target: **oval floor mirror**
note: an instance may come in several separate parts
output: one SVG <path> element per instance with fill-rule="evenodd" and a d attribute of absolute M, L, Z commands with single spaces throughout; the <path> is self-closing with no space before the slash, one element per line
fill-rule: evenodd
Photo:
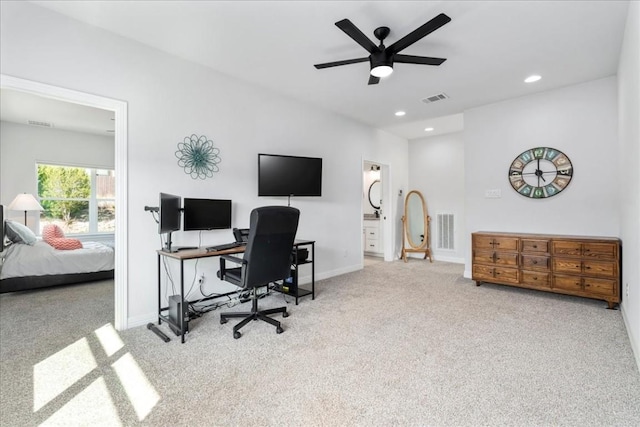
<path fill-rule="evenodd" d="M 432 257 L 430 247 L 430 217 L 428 216 L 427 207 L 423 196 L 419 191 L 413 190 L 407 194 L 405 200 L 403 221 L 403 233 L 401 258 L 407 263 L 407 253 L 424 253 L 424 259 L 428 258 L 432 263 Z"/>

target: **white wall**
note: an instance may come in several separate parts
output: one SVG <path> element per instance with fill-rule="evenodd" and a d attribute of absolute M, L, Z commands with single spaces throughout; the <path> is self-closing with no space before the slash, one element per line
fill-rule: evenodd
<path fill-rule="evenodd" d="M 155 224 L 143 206 L 156 205 L 160 191 L 188 197 L 228 198 L 233 200 L 233 221 L 236 226 L 247 226 L 250 209 L 262 205 L 287 203 L 286 198 L 257 198 L 257 152 L 323 157 L 323 198 L 293 198 L 292 205 L 302 210 L 298 237 L 316 240 L 316 279 L 360 268 L 362 264 L 361 245 L 361 224 L 362 158 L 385 158 L 391 169 L 393 186 L 406 185 L 406 141 L 327 112 L 243 83 L 232 78 L 24 2 L 1 2 L 0 71 L 4 74 L 126 101 L 128 105 L 128 242 L 129 326 L 141 325 L 153 319 L 156 305 L 156 249 L 160 246 Z M 193 133 L 208 136 L 221 151 L 220 172 L 207 181 L 193 180 L 178 167 L 174 154 L 178 142 Z M 231 231 L 204 232 L 203 245 L 230 241 Z M 199 262 L 198 270 L 206 275 L 206 282 L 215 282 L 216 260 Z M 175 235 L 175 244 L 196 244 L 197 232 Z"/>
<path fill-rule="evenodd" d="M 617 84 L 615 76 L 594 81 L 480 107 L 465 112 L 465 163 L 466 261 L 465 275 L 470 277 L 470 234 L 475 231 L 503 231 L 603 236 L 620 236 L 618 197 L 619 172 L 618 165 L 617 108 Z M 571 159 L 574 170 L 573 178 L 568 187 L 557 195 L 546 199 L 530 199 L 516 193 L 509 184 L 508 169 L 514 158 L 527 149 L 540 146 L 554 147 L 562 151 Z M 484 198 L 487 189 L 500 189 L 503 197 L 494 199 Z"/>
<path fill-rule="evenodd" d="M 441 135 L 413 140 L 409 141 L 409 182 L 410 190 L 419 190 L 425 198 L 429 215 L 431 216 L 431 243 L 434 259 L 445 261 L 463 263 L 465 254 L 465 241 L 466 231 L 464 219 L 464 205 L 465 189 L 464 185 L 465 169 L 464 142 L 462 132 Z M 448 214 L 454 214 L 454 250 L 437 249 L 437 213 Z"/>
<path fill-rule="evenodd" d="M 640 368 L 640 265 L 638 261 L 640 257 L 640 174 L 638 165 L 640 164 L 640 2 L 630 2 L 618 72 L 620 157 L 620 175 L 619 186 L 623 189 L 619 203 L 620 211 L 621 237 L 623 241 L 623 262 L 622 275 L 623 291 L 622 310 L 638 364 Z"/>
<path fill-rule="evenodd" d="M 53 129 L 43 128 L 7 122 L 0 122 L 0 204 L 7 206 L 17 194 L 26 192 L 37 196 L 37 162 L 54 164 L 92 166 L 110 169 L 114 168 L 114 138 L 110 136 L 103 136 Z M 37 231 L 39 212 L 29 212 L 28 217 L 28 223 L 32 230 Z M 23 221 L 25 214 L 7 210 L 7 218 Z"/>

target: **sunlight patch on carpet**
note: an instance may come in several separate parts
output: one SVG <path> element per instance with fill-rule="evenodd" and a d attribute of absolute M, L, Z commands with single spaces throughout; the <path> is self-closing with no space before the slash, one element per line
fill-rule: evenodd
<path fill-rule="evenodd" d="M 97 367 L 97 363 L 92 353 L 86 338 L 83 338 L 61 350 L 33 366 L 33 374 L 34 396 L 33 403 L 35 412 L 62 393 Z"/>
<path fill-rule="evenodd" d="M 140 421 L 142 421 L 151 411 L 160 399 L 159 395 L 130 353 L 127 353 L 112 365 Z"/>

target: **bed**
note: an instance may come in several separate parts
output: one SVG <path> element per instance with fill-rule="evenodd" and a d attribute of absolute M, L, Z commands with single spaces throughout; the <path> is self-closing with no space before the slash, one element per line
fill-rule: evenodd
<path fill-rule="evenodd" d="M 59 250 L 39 238 L 33 244 L 19 243 L 11 243 L 5 247 L 5 222 L 2 217 L 2 206 L 0 206 L 0 223 L 2 227 L 2 238 L 0 244 L 0 293 L 28 290 L 60 285 L 74 284 L 98 280 L 110 279 L 114 277 L 114 248 L 110 245 L 98 242 L 82 242 L 82 248 L 71 250 Z"/>

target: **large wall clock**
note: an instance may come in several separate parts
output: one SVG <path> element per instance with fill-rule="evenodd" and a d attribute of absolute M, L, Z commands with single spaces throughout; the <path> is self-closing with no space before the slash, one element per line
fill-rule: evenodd
<path fill-rule="evenodd" d="M 528 198 L 545 198 L 553 196 L 564 190 L 572 179 L 573 171 L 572 163 L 564 153 L 557 149 L 546 147 L 537 147 L 525 151 L 515 158 L 509 169 L 509 182 L 516 192 Z"/>

